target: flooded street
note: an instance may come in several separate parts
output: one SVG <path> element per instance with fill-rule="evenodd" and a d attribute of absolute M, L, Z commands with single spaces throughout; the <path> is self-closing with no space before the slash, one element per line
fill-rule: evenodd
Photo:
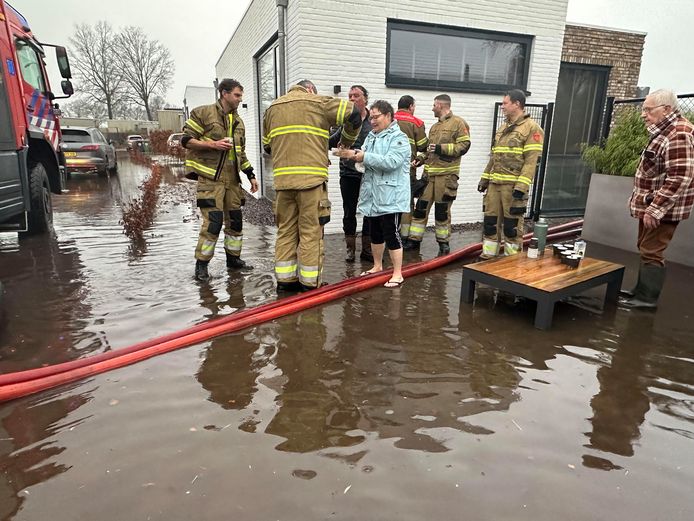
<path fill-rule="evenodd" d="M 399 289 L 376 288 L 318 307 L 49 391 L 0 405 L 0 520 L 380 520 L 644 520 L 682 521 L 694 519 L 694 345 L 694 270 L 671 264 L 658 313 L 621 310 L 602 316 L 602 288 L 557 306 L 551 331 L 533 329 L 534 304 L 481 287 L 474 305 L 460 304 L 461 263 L 411 278 Z M 18 238 L 0 233 L 0 273 L 4 286 L 0 324 L 0 374 L 37 367 L 116 349 L 276 299 L 273 272 L 274 227 L 244 223 L 244 259 L 256 266 L 250 274 L 226 273 L 221 242 L 210 265 L 211 282 L 202 285 L 193 279 L 193 254 L 199 226 L 189 185 L 180 180 L 180 168 L 166 169 L 160 191 L 160 208 L 143 244 L 132 243 L 121 231 L 122 205 L 135 198 L 148 170 L 121 158 L 118 176 L 72 175 L 65 195 L 53 197 L 56 237 Z M 342 236 L 327 238 L 325 278 L 329 283 L 357 275 L 363 266 L 344 264 Z M 591 244 L 587 255 L 627 264 L 626 286 L 633 282 L 638 256 Z M 421 257 L 408 255 L 410 262 L 435 256 L 433 233 L 427 233 Z M 479 240 L 478 231 L 454 234 L 453 249 Z"/>

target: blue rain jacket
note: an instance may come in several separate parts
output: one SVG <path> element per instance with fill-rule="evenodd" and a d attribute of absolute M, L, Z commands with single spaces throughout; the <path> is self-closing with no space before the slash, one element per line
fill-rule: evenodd
<path fill-rule="evenodd" d="M 389 127 L 377 134 L 371 131 L 363 144 L 365 173 L 362 178 L 359 197 L 358 211 L 364 215 L 370 217 L 394 213 L 404 213 L 410 211 L 410 161 L 411 151 L 408 137 L 401 131 L 397 122 L 393 121 Z"/>

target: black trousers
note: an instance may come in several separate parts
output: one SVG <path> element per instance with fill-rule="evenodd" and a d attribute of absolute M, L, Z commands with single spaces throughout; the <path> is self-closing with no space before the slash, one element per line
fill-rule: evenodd
<path fill-rule="evenodd" d="M 365 217 L 364 221 L 368 221 L 371 233 L 371 240 L 372 244 L 382 244 L 385 242 L 388 250 L 396 250 L 403 247 L 402 240 L 399 231 L 401 217 L 401 213 L 393 213 L 372 217 Z"/>
<path fill-rule="evenodd" d="M 361 178 L 346 176 L 340 176 L 340 187 L 343 203 L 343 210 L 344 214 L 343 221 L 343 230 L 345 235 L 351 236 L 356 235 L 357 221 L 356 217 L 359 194 L 361 182 Z M 362 224 L 362 235 L 369 236 L 370 232 L 367 219 L 365 217 Z"/>

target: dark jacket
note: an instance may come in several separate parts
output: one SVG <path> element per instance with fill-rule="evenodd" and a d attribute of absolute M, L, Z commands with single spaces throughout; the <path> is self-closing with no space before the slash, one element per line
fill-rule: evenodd
<path fill-rule="evenodd" d="M 340 177 L 344 176 L 361 178 L 363 174 L 355 169 L 355 162 L 350 159 L 340 159 Z M 372 128 L 367 110 L 367 116 L 362 122 L 360 133 L 350 149 L 361 149 L 365 140 Z M 329 137 L 329 147 L 332 148 L 337 147 L 341 137 L 342 127 L 341 127 Z"/>

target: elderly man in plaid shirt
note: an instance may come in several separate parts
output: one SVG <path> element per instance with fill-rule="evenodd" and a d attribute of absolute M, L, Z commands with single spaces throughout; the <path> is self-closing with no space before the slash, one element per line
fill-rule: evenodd
<path fill-rule="evenodd" d="M 664 253 L 680 221 L 689 218 L 694 202 L 694 125 L 679 113 L 676 94 L 667 90 L 657 90 L 646 97 L 642 107 L 642 116 L 650 136 L 650 141 L 642 154 L 635 178 L 634 187 L 629 203 L 631 215 L 639 220 L 638 241 L 641 262 L 637 286 L 631 291 L 623 291 L 622 305 L 632 308 L 655 308 L 664 283 L 665 275 Z"/>

